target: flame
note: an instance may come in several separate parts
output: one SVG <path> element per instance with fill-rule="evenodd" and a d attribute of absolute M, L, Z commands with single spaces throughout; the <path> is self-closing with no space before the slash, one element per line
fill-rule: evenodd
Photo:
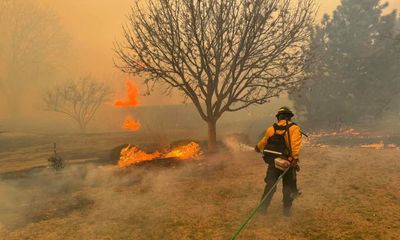
<path fill-rule="evenodd" d="M 125 120 L 123 124 L 123 128 L 127 129 L 131 131 L 135 131 L 139 130 L 141 126 L 140 123 L 131 116 L 128 116 Z"/>
<path fill-rule="evenodd" d="M 145 152 L 134 146 L 128 145 L 127 147 L 122 149 L 121 152 L 120 158 L 118 162 L 118 166 L 122 168 L 125 167 L 141 162 L 146 161 L 150 161 L 161 156 L 161 154 L 157 151 L 154 153 L 150 154 Z"/>
<path fill-rule="evenodd" d="M 196 142 L 192 142 L 186 145 L 176 147 L 169 152 L 164 155 L 165 158 L 175 158 L 181 160 L 185 160 L 198 157 L 200 153 L 200 148 L 199 144 L 195 143 Z"/>
<path fill-rule="evenodd" d="M 128 78 L 126 82 L 127 86 L 127 100 L 121 100 L 114 102 L 114 106 L 119 107 L 135 107 L 139 105 L 138 96 L 139 89 L 137 85 L 133 84 L 131 80 L 129 79 Z M 141 126 L 139 122 L 131 116 L 127 116 L 124 122 L 122 127 L 131 131 L 135 131 L 139 130 Z"/>
<path fill-rule="evenodd" d="M 120 158 L 118 162 L 118 166 L 122 168 L 130 166 L 140 162 L 149 161 L 153 160 L 157 158 L 175 158 L 179 160 L 196 159 L 201 153 L 199 144 L 194 142 L 190 142 L 189 144 L 183 146 L 179 146 L 172 149 L 162 154 L 158 151 L 151 153 L 147 153 L 134 146 L 128 146 L 122 149 L 120 154 Z"/>
<path fill-rule="evenodd" d="M 369 144 L 361 145 L 362 148 L 368 148 L 377 149 L 375 150 L 383 149 L 385 146 L 383 142 L 379 142 L 381 143 Z"/>
<path fill-rule="evenodd" d="M 138 99 L 137 98 L 139 90 L 138 86 L 132 83 L 132 81 L 128 79 L 126 83 L 127 83 L 127 89 L 128 93 L 127 98 L 126 100 L 122 100 L 114 102 L 114 106 L 121 107 L 135 107 L 139 105 Z"/>

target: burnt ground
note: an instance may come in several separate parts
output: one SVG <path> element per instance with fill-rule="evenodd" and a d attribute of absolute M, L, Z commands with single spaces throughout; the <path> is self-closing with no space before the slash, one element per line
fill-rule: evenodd
<path fill-rule="evenodd" d="M 122 170 L 105 162 L 111 147 L 127 142 L 124 138 L 96 135 L 79 141 L 71 140 L 64 142 L 64 153 L 72 158 L 75 144 L 80 153 L 79 158 L 87 161 L 71 161 L 67 168 L 58 173 L 46 168 L 46 154 L 29 144 L 2 152 L 0 160 L 1 173 L 0 178 L 0 239 L 214 239 L 229 239 L 259 200 L 262 190 L 265 171 L 264 163 L 255 152 L 230 152 L 226 150 L 216 155 L 193 161 L 145 164 Z M 309 144 L 304 147 L 301 162 L 301 171 L 297 179 L 303 195 L 295 202 L 293 216 L 289 218 L 282 216 L 280 184 L 274 198 L 268 216 L 257 215 L 237 239 L 397 239 L 400 234 L 400 149 L 366 149 L 355 146 L 335 146 L 317 147 Z M 85 152 L 82 146 L 83 142 L 98 141 L 97 145 L 93 145 Z M 32 141 L 43 149 L 47 141 Z M 16 161 L 17 156 L 27 158 L 26 162 Z M 90 156 L 102 152 L 91 160 Z M 14 161 L 16 168 L 12 169 Z"/>

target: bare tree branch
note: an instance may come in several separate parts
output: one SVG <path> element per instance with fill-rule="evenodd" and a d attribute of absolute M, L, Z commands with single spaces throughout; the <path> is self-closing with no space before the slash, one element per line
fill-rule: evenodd
<path fill-rule="evenodd" d="M 82 131 L 84 131 L 89 123 L 94 117 L 98 109 L 103 103 L 109 99 L 111 92 L 108 87 L 91 79 L 90 77 L 85 77 L 78 81 L 72 81 L 49 90 L 44 94 L 43 99 L 45 106 L 45 110 L 63 113 L 75 121 L 76 121 Z"/>
<path fill-rule="evenodd" d="M 166 85 L 181 92 L 193 102 L 202 118 L 208 122 L 216 122 L 224 112 L 240 110 L 254 104 L 264 104 L 270 99 L 291 88 L 304 79 L 305 50 L 308 45 L 309 36 L 308 27 L 313 22 L 316 8 L 313 0 L 300 0 L 295 3 L 288 0 L 149 0 L 147 10 L 140 9 L 138 5 L 133 9 L 123 30 L 124 41 L 116 42 L 114 49 L 118 58 L 116 65 L 124 72 L 135 74 L 145 74 L 146 83 L 152 82 Z"/>

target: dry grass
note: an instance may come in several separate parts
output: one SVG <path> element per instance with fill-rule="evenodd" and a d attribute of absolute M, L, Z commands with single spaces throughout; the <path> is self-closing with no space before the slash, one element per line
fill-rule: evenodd
<path fill-rule="evenodd" d="M 263 161 L 254 153 L 230 153 L 226 152 L 205 160 L 191 161 L 169 167 L 141 166 L 122 171 L 113 167 L 81 166 L 72 167 L 60 174 L 40 171 L 23 179 L 3 179 L 0 188 L 1 197 L 7 196 L 0 206 L 0 239 L 223 239 L 229 239 L 254 206 L 256 206 L 263 188 L 265 169 Z M 283 217 L 281 213 L 281 193 L 279 188 L 267 216 L 257 215 L 242 233 L 238 239 L 397 239 L 400 234 L 400 162 L 398 158 L 400 151 L 396 149 L 373 150 L 369 149 L 337 147 L 317 148 L 309 146 L 305 148 L 301 160 L 302 170 L 299 175 L 299 185 L 304 194 L 294 203 L 294 215 L 290 218 Z"/>

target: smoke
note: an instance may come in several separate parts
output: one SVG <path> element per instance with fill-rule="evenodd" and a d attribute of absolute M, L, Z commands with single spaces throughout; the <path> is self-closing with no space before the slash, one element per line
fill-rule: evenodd
<path fill-rule="evenodd" d="M 121 36 L 121 26 L 126 20 L 126 13 L 132 4 L 132 0 L 121 0 L 116 3 L 112 1 L 103 1 L 87 0 L 83 6 L 72 1 L 29 0 L 36 7 L 42 7 L 56 16 L 60 26 L 58 30 L 65 32 L 69 44 L 68 49 L 61 48 L 62 54 L 73 52 L 73 56 L 67 58 L 63 56 L 57 56 L 57 68 L 53 71 L 42 71 L 38 74 L 21 77 L 22 83 L 18 87 L 29 83 L 29 87 L 23 93 L 16 91 L 22 97 L 23 106 L 19 116 L 11 116 L 7 102 L 3 93 L 4 89 L 3 84 L 0 88 L 0 131 L 6 130 L 31 131 L 49 131 L 53 132 L 66 131 L 76 131 L 76 126 L 66 117 L 60 114 L 42 111 L 41 105 L 42 91 L 60 81 L 75 79 L 83 75 L 91 74 L 96 79 L 107 82 L 116 92 L 121 94 L 125 92 L 124 80 L 126 76 L 114 67 L 112 46 L 114 41 Z M 119 109 L 114 109 L 111 102 L 102 107 L 89 127 L 91 131 L 121 131 L 121 125 L 127 113 L 120 113 Z M 175 95 L 168 97 L 162 95 L 165 89 L 158 89 L 153 95 L 139 99 L 143 105 L 153 105 L 178 104 L 182 102 L 182 97 Z M 319 1 L 320 7 L 319 16 L 315 19 L 320 19 L 324 13 L 331 13 L 341 1 Z M 196 119 L 196 123 L 203 124 L 197 113 L 188 113 L 190 120 Z M 0 77 L 2 82 L 6 71 L 5 66 L 0 59 Z M 396 0 L 390 0 L 390 9 L 400 8 L 400 3 Z M 244 119 L 245 113 L 235 113 L 235 118 L 239 116 Z M 48 26 L 53 26 L 53 22 L 44 24 Z M 25 67 L 37 69 L 34 65 Z M 35 50 L 42 48 L 33 46 Z M 47 43 L 44 39 L 40 44 Z M 99 28 L 99 21 L 101 21 L 101 28 Z M 253 112 L 260 111 L 262 107 Z M 34 12 L 30 7 L 29 12 Z M 8 24 L 8 28 L 14 24 Z M 141 82 L 140 77 L 136 81 Z M 287 105 L 286 101 L 281 105 Z M 141 0 L 140 4 L 146 2 Z M 147 124 L 141 121 L 142 125 Z M 61 130 L 59 126 L 64 126 Z M 55 43 L 51 42 L 46 45 Z"/>
<path fill-rule="evenodd" d="M 42 91 L 59 81 L 75 79 L 82 75 L 91 74 L 98 80 L 107 82 L 117 95 L 126 93 L 124 81 L 127 77 L 114 67 L 112 45 L 121 33 L 121 25 L 132 1 L 101 1 L 89 0 L 81 4 L 71 1 L 30 0 L 35 4 L 50 8 L 59 19 L 61 30 L 69 36 L 70 49 L 62 49 L 62 53 L 73 52 L 75 56 L 57 57 L 56 68 L 50 70 L 29 65 L 28 69 L 35 72 L 19 79 L 29 86 L 23 91 L 17 91 L 23 104 L 21 113 L 12 117 L 1 84 L 0 91 L 0 239 L 227 239 L 258 201 L 264 186 L 265 166 L 260 156 L 253 152 L 255 143 L 262 132 L 275 121 L 274 113 L 280 106 L 292 104 L 286 96 L 262 106 L 252 107 L 240 112 L 224 114 L 218 122 L 218 136 L 227 148 L 219 154 L 192 161 L 155 161 L 121 170 L 115 165 L 68 164 L 66 169 L 58 173 L 46 168 L 35 168 L 37 164 L 43 164 L 50 153 L 52 142 L 61 143 L 72 159 L 97 157 L 117 145 L 128 143 L 142 145 L 167 146 L 176 139 L 206 139 L 206 123 L 201 119 L 193 105 L 181 105 L 182 97 L 175 95 L 165 98 L 163 89 L 157 89 L 152 96 L 129 97 L 120 104 L 142 105 L 132 109 L 117 109 L 111 101 L 101 107 L 89 127 L 90 132 L 102 132 L 107 134 L 89 134 L 70 137 L 60 133 L 77 131 L 74 122 L 60 114 L 43 111 L 41 107 Z M 309 239 L 397 238 L 396 224 L 398 219 L 399 175 L 398 149 L 362 149 L 356 148 L 340 148 L 307 146 L 300 160 L 302 170 L 299 174 L 299 184 L 304 194 L 295 205 L 297 212 L 292 220 L 282 219 L 280 212 L 280 190 L 276 193 L 269 218 L 257 217 L 248 232 L 244 232 L 243 239 Z M 374 130 L 382 135 L 400 133 L 399 114 L 388 114 Z M 126 122 L 128 128 L 135 129 L 141 127 L 141 131 L 114 135 L 109 132 L 121 131 L 121 123 L 131 114 L 136 118 Z M 341 1 L 321 1 L 320 14 L 331 12 Z M 391 8 L 400 8 L 398 0 L 390 0 Z M 400 147 L 400 137 L 392 137 L 391 141 Z M 129 86 L 130 96 L 138 93 L 134 86 Z M 7 71 L 0 71 L 1 82 Z M 0 70 L 5 67 L 0 57 Z M 333 137 L 336 142 L 344 140 Z M 387 228 L 393 225 L 391 233 Z"/>
<path fill-rule="evenodd" d="M 119 221 L 130 218 L 132 214 L 139 214 L 148 215 L 147 211 L 152 211 L 150 200 L 155 204 L 169 194 L 168 191 L 172 190 L 169 183 L 178 176 L 191 176 L 194 171 L 198 172 L 198 162 L 190 162 L 188 166 L 178 165 L 167 168 L 159 167 L 157 163 L 143 166 L 139 166 L 126 169 L 121 169 L 116 166 L 103 166 L 83 164 L 70 165 L 62 171 L 56 172 L 50 169 L 27 170 L 19 172 L 3 174 L 0 179 L 0 230 L 5 232 L 23 228 L 29 225 L 59 218 L 69 218 L 78 212 L 86 211 L 86 221 L 103 219 L 107 219 L 111 216 Z M 149 214 L 159 215 L 154 212 Z"/>
<path fill-rule="evenodd" d="M 162 160 L 150 162 L 124 169 L 119 168 L 115 165 L 75 164 L 69 164 L 64 170 L 56 172 L 48 168 L 40 168 L 0 174 L 0 235 L 12 238 L 13 234 L 18 234 L 32 226 L 40 228 L 44 227 L 46 222 L 53 223 L 59 219 L 73 225 L 83 213 L 85 223 L 90 225 L 91 231 L 102 231 L 114 222 L 132 224 L 132 233 L 142 236 L 154 237 L 151 229 L 156 226 L 166 229 L 172 224 L 176 224 L 180 215 L 173 206 L 178 206 L 178 209 L 188 209 L 196 214 L 200 212 L 206 215 L 214 213 L 199 207 L 196 199 L 185 199 L 185 192 L 195 191 L 204 180 L 216 178 L 216 174 L 221 174 L 232 161 L 237 161 L 232 154 L 247 151 L 251 148 L 233 137 L 229 137 L 226 142 L 231 150 L 212 157 L 203 157 L 199 160 L 188 160 L 184 161 Z M 49 233 L 58 230 L 49 228 Z M 162 161 L 172 161 L 166 164 Z M 193 209 L 189 208 L 193 204 Z"/>
<path fill-rule="evenodd" d="M 0 239 L 215 239 L 228 239 L 257 203 L 264 187 L 265 165 L 260 156 L 250 150 L 251 145 L 242 143 L 245 136 L 228 136 L 225 141 L 228 150 L 197 160 L 178 161 L 168 160 L 159 160 L 121 169 L 114 165 L 72 164 L 62 171 L 58 172 L 43 168 L 2 174 L 0 180 Z M 370 197 L 375 195 L 388 196 L 384 189 L 392 189 L 391 193 L 397 193 L 398 173 L 392 170 L 399 167 L 394 150 L 377 150 L 357 148 L 319 148 L 307 146 L 302 153 L 300 161 L 302 170 L 298 175 L 298 183 L 303 194 L 294 204 L 294 217 L 288 219 L 281 216 L 281 193 L 280 188 L 275 194 L 268 216 L 257 215 L 241 235 L 242 239 L 264 239 L 266 235 L 273 239 L 293 238 L 344 237 L 355 236 L 361 231 L 368 236 L 382 236 L 387 232 L 385 227 L 376 227 L 369 231 L 362 227 L 368 224 L 379 226 L 382 220 L 385 225 L 395 220 L 398 197 Z M 354 221 L 352 228 L 348 228 L 348 221 Z M 383 171 L 388 177 L 384 179 L 380 178 Z M 369 181 L 359 181 L 369 175 Z M 287 231 L 288 224 L 292 227 L 293 231 Z"/>
<path fill-rule="evenodd" d="M 252 147 L 249 145 L 240 142 L 238 138 L 234 136 L 230 136 L 224 139 L 224 143 L 228 148 L 230 151 L 235 152 L 245 152 L 254 151 L 254 147 Z"/>
<path fill-rule="evenodd" d="M 101 179 L 92 175 L 95 174 L 87 168 L 81 169 L 74 166 L 61 173 L 52 172 L 50 169 L 38 170 L 31 173 L 27 176 L 23 176 L 8 174 L 0 180 L 0 193 L 2 197 L 0 201 L 0 223 L 8 229 L 21 227 L 29 223 L 43 220 L 49 217 L 68 214 L 68 211 L 73 209 L 83 202 L 87 203 L 91 201 L 83 196 L 77 195 L 77 190 L 81 189 L 86 185 L 92 185 L 96 182 L 101 184 L 109 174 L 103 174 Z M 97 169 L 93 172 L 99 172 Z"/>

